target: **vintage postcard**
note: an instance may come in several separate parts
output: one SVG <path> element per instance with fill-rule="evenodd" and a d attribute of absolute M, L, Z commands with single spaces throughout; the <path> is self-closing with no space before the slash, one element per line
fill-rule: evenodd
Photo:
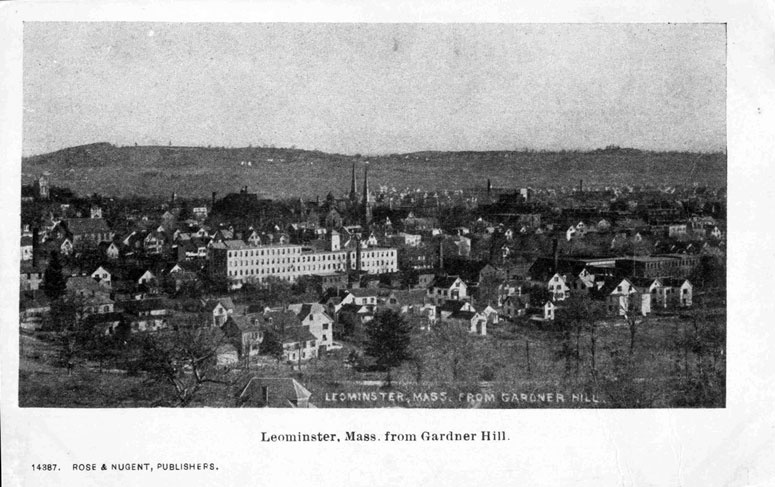
<path fill-rule="evenodd" d="M 19 359 L 3 365 L 3 402 L 17 418 L 45 418 L 28 438 L 56 437 L 73 424 L 111 424 L 94 437 L 104 443 L 112 427 L 136 448 L 78 448 L 72 456 L 47 446 L 46 453 L 19 455 L 12 483 L 105 482 L 214 482 L 262 468 L 207 449 L 195 439 L 211 438 L 234 449 L 272 450 L 273 481 L 281 465 L 330 445 L 342 453 L 362 448 L 364 459 L 386 453 L 386 465 L 431 446 L 484 451 L 513 448 L 535 416 L 554 441 L 570 441 L 556 426 L 580 421 L 592 446 L 625 436 L 605 421 L 627 411 L 640 432 L 663 413 L 674 411 L 646 443 L 672 445 L 676 418 L 733 412 L 727 361 L 738 360 L 727 340 L 741 318 L 727 320 L 734 227 L 729 189 L 733 166 L 730 127 L 730 21 L 722 16 L 686 21 L 547 22 L 344 19 L 323 22 L 257 18 L 66 18 L 28 16 L 16 25 L 19 77 L 16 169 L 5 183 L 21 218 L 7 221 L 17 240 L 7 256 L 16 317 L 4 327 L 19 337 L 6 351 Z M 170 418 L 193 445 L 182 452 L 162 429 L 151 433 L 158 442 L 146 454 L 133 423 Z M 616 478 L 617 460 L 600 471 L 563 469 L 554 482 Z M 670 456 L 665 480 L 684 484 L 682 460 Z M 313 472 L 286 476 L 287 481 L 327 476 L 318 458 Z M 500 480 L 520 477 L 497 460 Z M 413 471 L 431 479 L 440 473 L 428 465 Z M 647 485 L 637 474 L 626 485 Z"/>
<path fill-rule="evenodd" d="M 725 24 L 232 24 L 28 22 L 24 26 L 24 110 L 22 182 L 19 403 L 21 407 L 426 407 L 479 408 L 572 407 L 619 408 L 724 407 L 726 379 L 726 251 L 727 247 L 726 30 Z"/>

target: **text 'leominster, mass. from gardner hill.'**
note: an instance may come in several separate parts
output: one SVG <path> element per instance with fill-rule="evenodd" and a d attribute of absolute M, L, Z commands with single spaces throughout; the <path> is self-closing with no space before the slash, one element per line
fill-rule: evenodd
<path fill-rule="evenodd" d="M 376 441 L 401 442 L 426 441 L 505 441 L 509 439 L 504 431 L 494 431 L 468 432 L 463 433 L 450 431 L 444 432 L 434 432 L 424 431 L 418 434 L 414 433 L 396 433 L 388 431 L 381 435 L 350 431 L 344 433 L 344 441 L 351 441 L 365 442 Z M 266 432 L 261 432 L 261 442 L 340 442 L 342 437 L 332 433 L 296 433 L 274 434 Z"/>

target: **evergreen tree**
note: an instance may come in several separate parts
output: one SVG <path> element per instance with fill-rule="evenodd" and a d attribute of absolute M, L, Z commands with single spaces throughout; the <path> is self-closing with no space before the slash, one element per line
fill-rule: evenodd
<path fill-rule="evenodd" d="M 367 328 L 367 338 L 366 353 L 375 358 L 378 366 L 384 370 L 400 365 L 404 361 L 410 358 L 409 348 L 411 340 L 411 327 L 397 312 L 390 310 L 378 312 Z"/>
<path fill-rule="evenodd" d="M 52 251 L 51 256 L 43 277 L 43 289 L 46 296 L 52 301 L 57 299 L 64 294 L 66 287 L 66 281 L 62 271 L 62 266 L 57 252 Z"/>

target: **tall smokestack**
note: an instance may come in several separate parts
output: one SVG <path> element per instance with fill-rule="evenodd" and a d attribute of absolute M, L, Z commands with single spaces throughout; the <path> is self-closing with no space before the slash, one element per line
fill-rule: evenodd
<path fill-rule="evenodd" d="M 356 236 L 356 269 L 357 271 L 361 271 L 361 265 L 362 267 L 361 258 L 361 246 L 360 237 Z"/>
<path fill-rule="evenodd" d="M 553 242 L 553 254 L 554 264 L 553 273 L 554 273 L 558 272 L 558 239 L 554 237 Z"/>
<path fill-rule="evenodd" d="M 487 182 L 487 193 L 488 199 L 491 195 L 491 191 L 492 187 L 491 185 L 491 181 L 488 177 Z"/>
<path fill-rule="evenodd" d="M 217 192 L 213 191 L 212 194 L 212 198 L 211 203 L 213 207 L 214 207 L 216 199 Z"/>
<path fill-rule="evenodd" d="M 32 228 L 32 267 L 37 269 L 38 239 L 39 241 L 39 231 L 37 227 Z"/>
<path fill-rule="evenodd" d="M 443 239 L 442 239 L 439 244 L 439 269 L 442 270 L 444 269 L 444 250 Z"/>

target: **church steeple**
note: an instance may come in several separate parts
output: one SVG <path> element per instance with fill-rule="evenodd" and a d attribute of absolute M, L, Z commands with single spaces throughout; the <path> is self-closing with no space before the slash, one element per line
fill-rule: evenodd
<path fill-rule="evenodd" d="M 362 203 L 363 219 L 364 227 L 368 226 L 372 220 L 372 210 L 371 206 L 372 202 L 371 197 L 368 186 L 368 166 L 365 166 L 364 175 L 363 190 Z"/>
<path fill-rule="evenodd" d="M 353 162 L 352 171 L 351 189 L 350 191 L 349 198 L 352 203 L 356 203 L 357 201 L 356 175 L 355 170 L 355 162 Z"/>

